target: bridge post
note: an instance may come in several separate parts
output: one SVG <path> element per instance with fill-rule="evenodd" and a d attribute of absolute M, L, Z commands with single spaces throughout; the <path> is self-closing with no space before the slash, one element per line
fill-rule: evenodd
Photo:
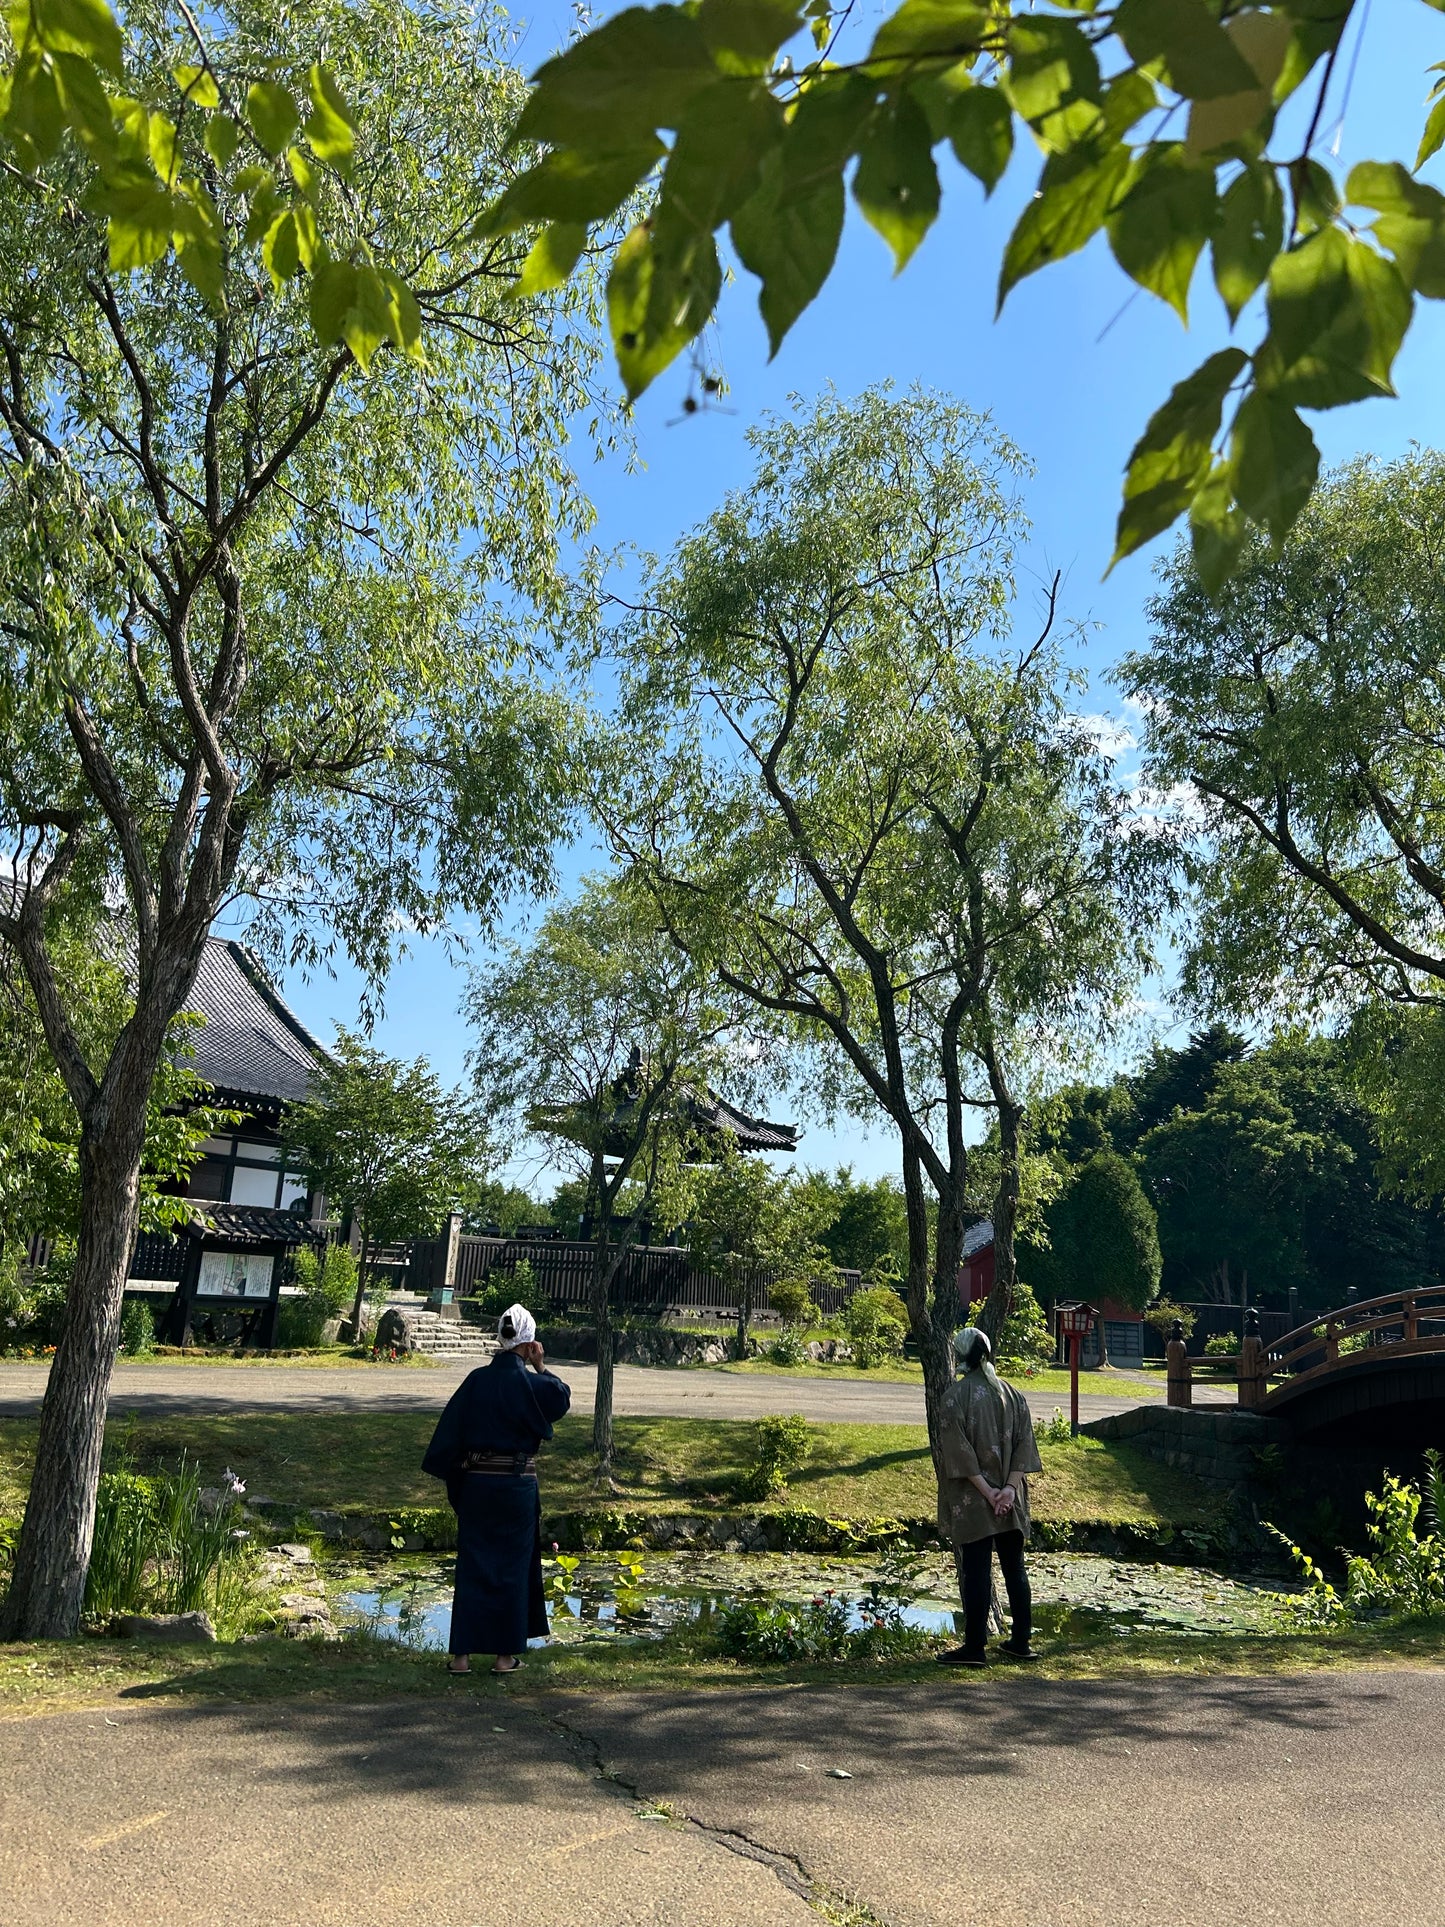
<path fill-rule="evenodd" d="M 1171 1407 L 1189 1408 L 1192 1404 L 1192 1367 L 1187 1351 L 1181 1322 L 1177 1318 L 1173 1323 L 1166 1347 L 1166 1404 Z"/>
<path fill-rule="evenodd" d="M 1418 1339 L 1418 1308 L 1414 1296 L 1407 1296 L 1403 1302 L 1403 1337 L 1406 1342 Z"/>
<path fill-rule="evenodd" d="M 1251 1308 L 1246 1311 L 1238 1365 L 1238 1401 L 1241 1408 L 1255 1410 L 1263 1404 L 1268 1388 L 1266 1347 L 1259 1333 L 1258 1311 Z"/>

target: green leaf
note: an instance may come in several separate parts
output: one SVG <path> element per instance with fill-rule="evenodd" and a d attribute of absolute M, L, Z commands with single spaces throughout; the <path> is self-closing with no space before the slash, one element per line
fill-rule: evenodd
<path fill-rule="evenodd" d="M 519 117 L 515 138 L 586 146 L 598 153 L 635 144 L 657 127 L 673 127 L 696 90 L 715 81 L 719 74 L 694 13 L 682 6 L 630 7 L 603 23 L 537 70 L 532 91 Z"/>
<path fill-rule="evenodd" d="M 29 143 L 35 154 L 41 159 L 53 153 L 60 143 L 67 120 L 52 66 L 39 49 L 33 45 L 20 55 L 10 73 L 10 94 L 5 123 L 12 136 Z"/>
<path fill-rule="evenodd" d="M 50 53 L 66 53 L 88 58 L 117 78 L 123 74 L 123 51 L 120 27 L 105 0 L 30 0 L 30 16 L 40 43 Z"/>
<path fill-rule="evenodd" d="M 175 198 L 153 178 L 146 180 L 127 180 L 103 188 L 101 204 L 107 215 L 108 263 L 113 273 L 140 268 L 161 259 L 169 252 L 176 218 Z"/>
<path fill-rule="evenodd" d="M 219 168 L 223 170 L 228 166 L 236 151 L 240 139 L 239 130 L 227 116 L 217 116 L 207 123 L 203 136 L 203 143 L 206 151 Z"/>
<path fill-rule="evenodd" d="M 926 56 L 953 56 L 961 60 L 975 52 L 989 29 L 988 11 L 965 0 L 904 0 L 904 4 L 879 27 L 868 54 L 868 62 L 902 62 Z"/>
<path fill-rule="evenodd" d="M 1442 94 L 1429 113 L 1423 130 L 1415 164 L 1416 171 L 1445 144 L 1445 94 Z"/>
<path fill-rule="evenodd" d="M 1225 396 L 1249 360 L 1242 350 L 1231 348 L 1212 355 L 1199 369 L 1175 386 L 1166 402 L 1156 411 L 1130 455 L 1113 559 L 1116 563 L 1169 526 L 1189 504 L 1210 468 L 1213 443 L 1219 429 Z"/>
<path fill-rule="evenodd" d="M 1010 290 L 1024 277 L 1084 246 L 1105 222 L 1128 179 L 1131 160 L 1126 146 L 1114 143 L 1101 152 L 1091 144 L 1050 156 L 1041 174 L 1039 190 L 1024 211 L 1007 244 L 1000 272 L 998 306 L 1000 310 Z"/>
<path fill-rule="evenodd" d="M 292 209 L 286 209 L 273 222 L 265 234 L 262 246 L 262 257 L 277 293 L 300 271 L 301 261 L 295 217 Z"/>
<path fill-rule="evenodd" d="M 635 224 L 616 252 L 607 290 L 609 324 L 620 370 L 629 399 L 635 399 L 698 333 L 711 316 L 721 284 L 721 272 L 712 234 L 675 233 L 660 240 L 648 222 Z"/>
<path fill-rule="evenodd" d="M 784 136 L 782 198 L 807 197 L 840 173 L 862 142 L 875 112 L 876 90 L 870 79 L 854 74 L 830 74 L 806 85 L 791 113 Z"/>
<path fill-rule="evenodd" d="M 732 78 L 696 94 L 683 115 L 662 177 L 662 203 L 669 218 L 678 217 L 699 231 L 712 231 L 757 189 L 762 162 L 782 138 L 787 124 L 782 106 L 764 82 L 749 85 Z"/>
<path fill-rule="evenodd" d="M 300 123 L 300 113 L 292 96 L 285 88 L 274 82 L 256 82 L 249 87 L 246 102 L 246 115 L 261 146 L 271 155 L 279 155 L 293 137 Z"/>
<path fill-rule="evenodd" d="M 844 222 L 845 200 L 841 171 L 804 198 L 783 199 L 783 171 L 780 157 L 773 156 L 764 167 L 760 190 L 732 215 L 730 233 L 742 264 L 760 279 L 759 307 L 769 335 L 770 356 L 775 356 L 791 326 L 819 292 L 834 263 Z"/>
<path fill-rule="evenodd" d="M 349 174 L 354 154 L 355 126 L 342 95 L 329 71 L 320 63 L 314 63 L 309 72 L 309 88 L 312 110 L 305 123 L 305 136 L 316 158 L 332 166 L 343 175 Z"/>
<path fill-rule="evenodd" d="M 403 278 L 392 270 L 383 268 L 379 272 L 385 293 L 389 336 L 393 343 L 415 361 L 423 360 L 421 349 L 422 318 L 419 305 L 413 292 Z"/>
<path fill-rule="evenodd" d="M 720 68 L 727 73 L 756 76 L 767 72 L 778 49 L 802 29 L 804 19 L 795 0 L 702 0 L 696 17 L 707 49 Z"/>
<path fill-rule="evenodd" d="M 1190 509 L 1190 524 L 1194 564 L 1204 587 L 1211 596 L 1218 594 L 1233 572 L 1248 533 L 1248 522 L 1235 503 L 1229 463 L 1221 462 L 1212 469 L 1194 496 Z"/>
<path fill-rule="evenodd" d="M 1365 162 L 1354 167 L 1347 181 L 1347 199 L 1353 204 L 1375 209 L 1381 215 L 1372 228 L 1376 238 L 1393 256 L 1405 282 L 1427 298 L 1445 298 L 1445 198 L 1434 188 L 1417 181 L 1398 163 Z"/>
<path fill-rule="evenodd" d="M 1232 17 L 1225 32 L 1252 75 L 1252 84 L 1225 96 L 1196 99 L 1191 108 L 1185 144 L 1193 155 L 1200 156 L 1240 144 L 1255 145 L 1272 124 L 1276 85 L 1293 33 L 1292 21 L 1283 13 L 1267 14 L 1249 10 Z"/>
<path fill-rule="evenodd" d="M 1319 455 L 1311 433 L 1294 409 L 1267 393 L 1256 390 L 1243 401 L 1232 426 L 1228 469 L 1235 498 L 1248 517 L 1268 528 L 1277 544 L 1283 541 L 1309 497 L 1318 475 Z"/>
<path fill-rule="evenodd" d="M 151 112 L 148 123 L 148 152 L 158 177 L 168 186 L 174 187 L 181 168 L 181 160 L 177 143 L 177 131 L 174 123 L 163 113 Z"/>
<path fill-rule="evenodd" d="M 1269 274 L 1267 300 L 1270 333 L 1255 359 L 1259 384 L 1281 401 L 1320 409 L 1393 392 L 1390 369 L 1411 318 L 1413 299 L 1397 268 L 1367 244 L 1332 227 L 1321 229 L 1297 249 L 1277 257 Z"/>
<path fill-rule="evenodd" d="M 555 220 L 587 223 L 605 218 L 615 212 L 666 151 L 655 135 L 625 150 L 590 157 L 571 148 L 551 151 L 514 181 L 478 224 L 479 234 L 505 234 L 535 223 Z"/>
<path fill-rule="evenodd" d="M 173 235 L 179 265 L 193 286 L 211 308 L 219 310 L 224 304 L 224 261 L 220 217 L 208 193 L 196 185 L 189 200 L 177 202 Z"/>
<path fill-rule="evenodd" d="M 1170 304 L 1187 323 L 1188 294 L 1198 257 L 1215 224 L 1217 213 L 1214 170 L 1188 161 L 1180 142 L 1150 144 L 1137 155 L 1134 183 L 1108 219 L 1108 233 L 1114 256 L 1126 274 Z"/>
<path fill-rule="evenodd" d="M 1052 141 L 1049 124 L 1074 102 L 1098 103 L 1102 91 L 1097 57 L 1081 28 L 1071 21 L 1032 15 L 1011 23 L 1008 32 L 1009 53 L 1006 76 L 1001 84 L 1017 112 L 1033 126 L 1050 145 L 1068 145 L 1068 140 Z"/>
<path fill-rule="evenodd" d="M 893 252 L 896 272 L 901 271 L 936 218 L 940 202 L 939 182 L 932 152 L 932 138 L 925 114 L 910 94 L 906 93 L 884 106 L 873 122 L 863 143 L 852 186 L 853 196 L 866 220 L 887 241 Z"/>
<path fill-rule="evenodd" d="M 1135 63 L 1142 66 L 1160 62 L 1172 89 L 1194 103 L 1251 90 L 1258 85 L 1255 73 L 1205 0 L 1122 0 L 1116 19 L 1116 32 Z"/>
<path fill-rule="evenodd" d="M 518 281 L 510 292 L 517 298 L 544 293 L 563 285 L 569 277 L 586 243 L 588 230 L 584 223 L 553 222 L 544 227 L 525 259 Z"/>
<path fill-rule="evenodd" d="M 173 77 L 184 98 L 193 105 L 209 112 L 220 107 L 220 94 L 213 76 L 207 68 L 200 66 L 189 65 L 175 68 Z"/>
<path fill-rule="evenodd" d="M 1262 283 L 1283 242 L 1283 200 L 1273 168 L 1250 165 L 1237 177 L 1221 199 L 1219 223 L 1212 240 L 1213 272 L 1216 286 L 1233 323 Z"/>
<path fill-rule="evenodd" d="M 102 162 L 115 152 L 117 135 L 111 105 L 93 63 L 80 55 L 56 54 L 51 57 L 57 95 L 70 124 L 88 153 Z"/>
<path fill-rule="evenodd" d="M 265 237 L 275 220 L 282 204 L 270 176 L 264 176 L 251 193 L 247 221 L 243 233 L 243 240 L 247 246 L 254 245 Z"/>
<path fill-rule="evenodd" d="M 311 282 L 309 303 L 312 326 L 319 340 L 326 345 L 340 341 L 356 295 L 357 269 L 351 262 L 332 260 L 319 267 Z"/>
<path fill-rule="evenodd" d="M 1011 107 L 996 87 L 980 85 L 972 88 L 957 97 L 949 114 L 948 133 L 956 158 L 983 184 L 986 194 L 990 194 L 1005 172 L 1013 150 L 1013 120 Z"/>

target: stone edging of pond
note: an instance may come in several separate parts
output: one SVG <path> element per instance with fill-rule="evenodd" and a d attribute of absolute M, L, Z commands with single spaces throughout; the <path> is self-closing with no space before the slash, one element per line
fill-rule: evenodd
<path fill-rule="evenodd" d="M 851 1520 L 826 1518 L 803 1507 L 782 1507 L 760 1512 L 706 1513 L 654 1513 L 621 1508 L 594 1508 L 547 1515 L 542 1521 L 543 1543 L 570 1551 L 603 1551 L 636 1544 L 653 1551 L 697 1549 L 742 1552 L 868 1553 L 903 1538 L 916 1547 L 940 1547 L 942 1542 L 933 1518 Z M 1217 1527 L 1079 1520 L 1035 1522 L 1032 1544 L 1038 1551 L 1095 1552 L 1114 1559 L 1227 1567 L 1260 1557 L 1262 1536 L 1246 1517 L 1239 1516 Z M 292 1540 L 309 1538 L 372 1551 L 444 1551 L 456 1546 L 455 1518 L 449 1508 L 308 1509 L 260 1498 L 247 1505 L 248 1518 L 270 1536 Z"/>

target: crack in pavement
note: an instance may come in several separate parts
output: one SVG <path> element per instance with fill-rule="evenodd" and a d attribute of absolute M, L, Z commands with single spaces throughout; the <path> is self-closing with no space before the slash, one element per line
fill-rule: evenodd
<path fill-rule="evenodd" d="M 664 1814 L 701 1833 L 729 1852 L 767 1867 L 783 1885 L 834 1927 L 889 1927 L 889 1923 L 856 1895 L 847 1895 L 814 1876 L 797 1854 L 757 1841 L 741 1829 L 705 1822 L 665 1802 L 656 1802 L 605 1762 L 599 1740 L 569 1723 L 560 1713 L 547 1713 L 546 1719 L 600 1783 L 654 1813 Z"/>

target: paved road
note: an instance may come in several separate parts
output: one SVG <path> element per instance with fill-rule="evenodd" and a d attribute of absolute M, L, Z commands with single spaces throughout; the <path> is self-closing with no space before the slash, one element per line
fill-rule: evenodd
<path fill-rule="evenodd" d="M 856 1897 L 884 1927 L 1228 1927 L 1240 1921 L 1334 1927 L 1440 1927 L 1445 1864 L 1438 1767 L 1445 1671 L 1070 1684 L 940 1677 L 936 1688 L 750 1691 L 529 1700 L 452 1700 L 356 1708 L 312 1703 L 174 1710 L 133 1698 L 108 1708 L 0 1723 L 0 1920 L 13 1927 L 403 1927 L 818 1927 L 804 1893 Z M 686 1815 L 670 1824 L 642 1817 L 660 1799 Z"/>
<path fill-rule="evenodd" d="M 114 1374 L 110 1409 L 166 1416 L 243 1409 L 303 1409 L 336 1411 L 437 1410 L 465 1373 L 466 1366 L 330 1368 L 120 1364 Z M 815 1420 L 923 1425 L 923 1392 L 919 1385 L 699 1370 L 619 1366 L 615 1376 L 615 1410 L 624 1415 L 747 1418 L 781 1410 L 798 1411 Z M 0 1362 L 0 1415 L 13 1416 L 37 1411 L 44 1391 L 46 1367 Z M 1081 1394 L 1081 1415 L 1091 1419 L 1129 1409 L 1140 1401 L 1126 1378 L 1109 1394 Z M 595 1385 L 594 1366 L 554 1361 L 574 1390 L 574 1411 L 591 1411 Z M 1035 1417 L 1046 1418 L 1067 1399 L 1056 1393 L 1029 1393 Z M 1196 1387 L 1196 1401 L 1233 1400 L 1230 1392 Z"/>

